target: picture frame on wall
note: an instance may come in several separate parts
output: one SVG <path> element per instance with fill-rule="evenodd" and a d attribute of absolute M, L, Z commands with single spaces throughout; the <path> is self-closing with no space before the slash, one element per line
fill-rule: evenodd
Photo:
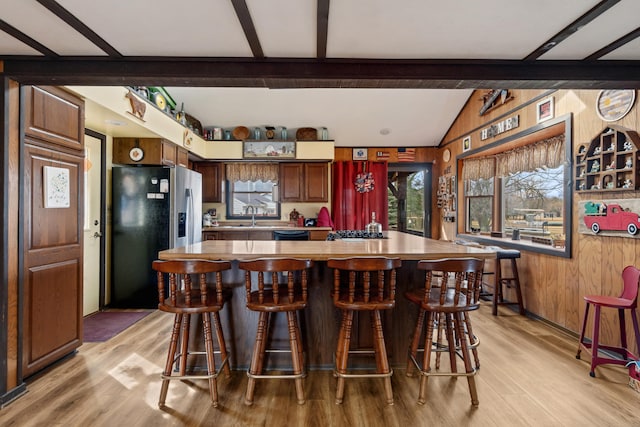
<path fill-rule="evenodd" d="M 295 141 L 243 141 L 243 158 L 256 159 L 266 159 L 285 158 L 296 159 L 296 148 Z"/>
<path fill-rule="evenodd" d="M 463 148 L 463 152 L 469 151 L 471 148 L 471 136 L 468 136 L 464 138 L 462 144 Z"/>
<path fill-rule="evenodd" d="M 550 97 L 536 104 L 536 115 L 538 123 L 554 118 L 554 97 Z"/>
<path fill-rule="evenodd" d="M 368 149 L 366 148 L 353 148 L 352 160 L 368 160 Z"/>
<path fill-rule="evenodd" d="M 70 176 L 69 169 L 49 166 L 44 166 L 43 174 L 44 200 L 44 208 L 70 208 Z"/>

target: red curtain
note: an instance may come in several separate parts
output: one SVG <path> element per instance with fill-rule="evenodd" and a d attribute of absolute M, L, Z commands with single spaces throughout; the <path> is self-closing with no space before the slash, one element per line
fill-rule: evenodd
<path fill-rule="evenodd" d="M 332 175 L 333 189 L 332 210 L 334 218 L 334 225 L 336 230 L 363 230 L 371 220 L 371 213 L 376 212 L 376 221 L 382 224 L 383 230 L 388 230 L 387 162 L 355 161 L 337 161 L 333 163 Z M 356 177 L 367 172 L 373 173 L 373 191 L 359 192 L 356 188 Z"/>

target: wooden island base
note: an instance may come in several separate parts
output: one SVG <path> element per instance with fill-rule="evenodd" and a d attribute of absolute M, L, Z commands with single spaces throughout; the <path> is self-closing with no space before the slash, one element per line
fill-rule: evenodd
<path fill-rule="evenodd" d="M 326 259 L 359 256 L 380 256 L 399 257 L 403 262 L 397 277 L 396 307 L 384 314 L 384 332 L 391 366 L 405 367 L 410 339 L 418 311 L 404 297 L 404 292 L 411 287 L 422 286 L 424 279 L 423 273 L 417 270 L 416 265 L 420 259 L 475 257 L 483 259 L 495 259 L 495 252 L 480 248 L 463 246 L 390 231 L 387 239 L 367 239 L 348 241 L 210 241 L 160 252 L 159 259 L 221 259 L 234 261 L 233 268 L 224 274 L 225 285 L 232 288 L 232 298 L 221 314 L 227 346 L 231 353 L 230 360 L 233 369 L 244 369 L 249 365 L 256 331 L 257 314 L 246 309 L 246 302 L 243 271 L 239 270 L 237 261 L 263 257 L 288 257 L 309 258 L 315 261 L 310 273 L 309 304 L 300 319 L 306 353 L 305 363 L 308 369 L 332 369 L 341 313 L 334 308 L 330 293 L 333 278 L 332 271 L 326 265 Z M 352 348 L 370 348 L 372 343 L 368 313 L 361 313 L 361 318 L 355 318 Z M 288 348 L 287 322 L 284 315 L 276 315 L 272 340 L 279 347 Z M 272 369 L 291 364 L 289 354 L 272 353 L 268 357 L 266 366 Z M 354 359 L 364 367 L 375 366 L 375 361 L 370 357 L 363 356 L 361 360 Z"/>

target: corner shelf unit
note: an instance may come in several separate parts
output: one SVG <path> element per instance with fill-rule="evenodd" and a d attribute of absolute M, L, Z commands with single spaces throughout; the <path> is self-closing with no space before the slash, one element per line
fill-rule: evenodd
<path fill-rule="evenodd" d="M 640 184 L 639 167 L 639 157 L 640 137 L 637 132 L 617 126 L 610 125 L 588 144 L 579 144 L 575 158 L 575 191 L 582 192 L 628 191 L 638 189 Z"/>

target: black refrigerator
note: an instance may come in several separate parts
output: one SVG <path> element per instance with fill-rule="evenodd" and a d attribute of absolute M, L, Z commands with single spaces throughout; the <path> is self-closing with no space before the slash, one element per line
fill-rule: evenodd
<path fill-rule="evenodd" d="M 114 166 L 112 170 L 112 208 L 111 291 L 110 306 L 121 308 L 155 308 L 158 303 L 157 280 L 155 272 L 151 268 L 152 261 L 156 259 L 159 251 L 171 248 L 184 246 L 201 241 L 202 229 L 202 177 L 200 173 L 179 166 L 173 167 L 118 167 Z"/>

